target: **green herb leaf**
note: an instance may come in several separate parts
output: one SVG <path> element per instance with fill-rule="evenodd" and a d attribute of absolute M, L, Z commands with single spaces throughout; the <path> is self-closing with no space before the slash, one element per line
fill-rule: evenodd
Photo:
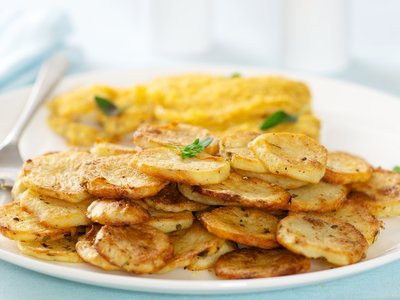
<path fill-rule="evenodd" d="M 115 116 L 119 115 L 122 111 L 114 104 L 109 100 L 103 97 L 99 96 L 95 96 L 95 101 L 98 108 L 107 116 Z"/>
<path fill-rule="evenodd" d="M 213 140 L 214 139 L 210 137 L 204 138 L 206 139 L 201 140 L 197 138 L 193 143 L 186 146 L 181 149 L 181 155 L 182 159 L 191 158 L 202 152 L 205 148 L 209 146 Z"/>
<path fill-rule="evenodd" d="M 266 118 L 260 126 L 261 131 L 262 130 L 266 130 L 270 128 L 274 127 L 282 123 L 291 122 L 296 122 L 297 120 L 297 116 L 290 115 L 285 112 L 280 110 L 271 115 Z"/>
<path fill-rule="evenodd" d="M 241 78 L 242 77 L 240 73 L 234 73 L 230 75 L 230 78 Z"/>
<path fill-rule="evenodd" d="M 398 172 L 400 172 L 400 166 L 395 166 L 393 169 L 393 171 Z"/>

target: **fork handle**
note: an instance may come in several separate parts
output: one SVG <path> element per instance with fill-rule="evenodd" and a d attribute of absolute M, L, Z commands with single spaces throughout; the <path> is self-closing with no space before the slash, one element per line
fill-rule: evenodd
<path fill-rule="evenodd" d="M 3 143 L 3 146 L 10 144 L 17 144 L 22 133 L 31 117 L 36 111 L 40 105 L 53 89 L 58 81 L 61 79 L 68 67 L 68 59 L 64 54 L 58 53 L 49 58 L 41 67 L 38 74 L 26 103 L 13 128 L 6 137 Z"/>

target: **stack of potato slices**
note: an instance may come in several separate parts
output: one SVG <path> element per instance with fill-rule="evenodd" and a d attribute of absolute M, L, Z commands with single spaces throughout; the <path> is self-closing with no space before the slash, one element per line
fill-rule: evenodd
<path fill-rule="evenodd" d="M 338 267 L 358 262 L 364 257 L 368 248 L 375 240 L 382 226 L 377 217 L 388 217 L 400 215 L 400 173 L 373 168 L 362 158 L 342 152 L 329 153 L 322 145 L 306 135 L 291 133 L 269 133 L 263 134 L 248 132 L 218 138 L 203 128 L 182 124 L 152 125 L 144 124 L 134 135 L 135 148 L 109 144 L 96 144 L 88 151 L 72 151 L 49 153 L 27 161 L 12 192 L 13 202 L 0 207 L 0 231 L 7 238 L 18 241 L 18 246 L 22 253 L 41 259 L 69 262 L 85 262 L 105 270 L 121 270 L 137 274 L 164 273 L 177 268 L 185 268 L 193 271 L 213 269 L 219 278 L 229 279 L 272 277 L 307 272 L 313 259 L 323 259 Z M 209 144 L 186 158 L 182 150 L 195 141 L 209 137 Z"/>

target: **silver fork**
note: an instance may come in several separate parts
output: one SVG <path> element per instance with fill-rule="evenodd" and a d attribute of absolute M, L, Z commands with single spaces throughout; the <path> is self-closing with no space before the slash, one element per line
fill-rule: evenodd
<path fill-rule="evenodd" d="M 20 115 L 11 131 L 0 145 L 0 188 L 2 193 L 0 196 L 0 200 L 5 201 L 6 193 L 13 185 L 18 175 L 19 170 L 23 163 L 23 160 L 20 154 L 18 144 L 22 133 L 29 121 L 40 105 L 53 89 L 62 77 L 68 67 L 68 61 L 65 55 L 59 53 L 48 59 L 41 67 L 30 94 Z"/>

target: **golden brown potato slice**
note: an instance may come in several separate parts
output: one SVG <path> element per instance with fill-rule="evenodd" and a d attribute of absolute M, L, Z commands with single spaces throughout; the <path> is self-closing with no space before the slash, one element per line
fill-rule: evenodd
<path fill-rule="evenodd" d="M 166 234 L 148 225 L 142 224 L 127 226 L 112 226 L 106 225 L 102 227 L 96 235 L 95 242 L 95 247 L 99 254 L 111 263 L 129 272 L 140 274 L 155 272 L 162 268 L 172 256 L 173 248 L 169 238 Z"/>
<path fill-rule="evenodd" d="M 221 207 L 205 213 L 200 214 L 199 218 L 204 227 L 210 232 L 221 238 L 230 240 L 244 245 L 267 249 L 275 248 L 279 246 L 275 238 L 277 229 L 278 219 L 272 215 L 262 210 L 250 208 L 232 207 Z"/>
<path fill-rule="evenodd" d="M 75 249 L 76 237 L 69 237 L 58 240 L 52 241 L 34 241 L 30 242 L 18 241 L 18 248 L 23 254 L 27 255 L 44 260 L 66 262 L 73 263 L 77 263 L 82 262 L 82 260 Z"/>
<path fill-rule="evenodd" d="M 240 132 L 238 133 L 230 134 L 223 137 L 220 142 L 220 151 L 222 155 L 228 159 L 230 163 L 232 168 L 249 171 L 257 173 L 264 173 L 268 171 L 264 165 L 259 159 L 255 157 L 254 153 L 248 148 L 248 144 L 258 136 L 261 134 L 254 132 Z"/>
<path fill-rule="evenodd" d="M 80 182 L 79 167 L 84 163 L 91 159 L 91 155 L 87 152 L 71 151 L 64 152 L 59 152 L 42 155 L 26 162 L 23 167 L 22 183 L 28 188 L 30 188 L 36 191 L 40 194 L 70 202 L 79 202 L 90 198 L 92 196 L 81 186 Z"/>
<path fill-rule="evenodd" d="M 19 203 L 20 202 L 12 202 L 0 207 L 0 233 L 6 237 L 13 240 L 32 242 L 30 241 L 43 241 L 56 240 L 75 235 L 76 231 L 76 227 L 66 228 L 50 228 L 40 223 L 37 217 L 23 210 Z"/>
<path fill-rule="evenodd" d="M 86 217 L 86 211 L 92 200 L 88 199 L 77 203 L 73 203 L 42 195 L 40 195 L 36 192 L 29 189 L 20 197 L 20 204 L 23 209 L 36 216 L 42 224 L 57 228 L 64 228 L 88 225 L 92 222 Z"/>
<path fill-rule="evenodd" d="M 278 249 L 270 250 L 250 248 L 251 249 L 239 249 L 221 256 L 217 261 L 215 265 L 215 272 L 217 276 L 226 279 L 244 279 L 261 278 L 282 276 L 306 272 L 310 269 L 310 259 L 303 256 L 292 253 L 285 249 Z"/>
<path fill-rule="evenodd" d="M 102 224 L 111 225 L 126 225 L 142 223 L 148 221 L 150 218 L 150 216 L 146 210 L 140 205 L 132 201 L 128 200 L 102 199 L 97 200 L 93 201 L 87 210 L 87 216 L 91 221 Z"/>
<path fill-rule="evenodd" d="M 199 192 L 196 192 L 198 188 L 197 186 L 192 186 L 184 184 L 178 184 L 178 188 L 181 193 L 187 198 L 193 201 L 207 205 L 216 206 L 240 206 L 240 204 L 235 202 L 228 201 L 221 199 L 200 194 Z"/>
<path fill-rule="evenodd" d="M 163 232 L 167 233 L 188 228 L 192 225 L 193 221 L 193 215 L 190 211 L 176 212 L 177 213 L 169 212 L 159 211 L 151 209 L 149 210 L 151 218 L 145 223 L 152 226 L 162 231 Z"/>
<path fill-rule="evenodd" d="M 82 184 L 85 186 L 89 193 L 97 197 L 110 198 L 114 199 L 123 197 L 131 199 L 138 199 L 155 195 L 168 183 L 163 180 L 143 173 L 136 168 L 132 167 L 130 163 L 134 155 L 130 154 L 123 155 L 99 157 L 82 165 L 81 170 Z"/>
<path fill-rule="evenodd" d="M 309 183 L 290 178 L 285 176 L 273 174 L 271 173 L 257 173 L 248 171 L 240 170 L 236 170 L 234 171 L 244 177 L 255 178 L 257 178 L 265 181 L 269 183 L 277 185 L 283 188 L 284 189 L 292 189 L 301 187 L 306 185 Z"/>
<path fill-rule="evenodd" d="M 297 213 L 289 216 L 281 220 L 278 225 L 277 239 L 279 243 L 292 252 L 312 258 L 324 257 L 330 263 L 341 266 L 351 264 L 360 261 L 363 257 L 368 247 L 368 243 L 362 234 L 352 225 L 348 223 L 343 223 L 336 219 L 321 218 L 314 216 L 309 216 L 303 213 Z"/>
<path fill-rule="evenodd" d="M 206 209 L 209 205 L 205 205 L 198 202 L 192 201 L 182 195 L 179 191 L 176 183 L 171 183 L 168 185 L 156 195 L 152 197 L 144 199 L 145 203 L 150 207 L 154 209 L 169 212 L 196 211 L 200 211 Z"/>
<path fill-rule="evenodd" d="M 249 147 L 254 153 L 256 157 L 262 161 L 270 173 L 287 176 L 302 181 L 312 183 L 318 183 L 324 175 L 327 158 L 327 150 L 315 140 L 304 134 L 298 134 L 281 132 L 279 133 L 267 133 L 261 135 L 249 143 Z"/>
<path fill-rule="evenodd" d="M 201 194 L 207 196 L 220 199 L 229 202 L 237 203 L 242 206 L 249 207 L 253 207 L 267 209 L 278 209 L 286 207 L 290 198 L 290 194 L 279 186 L 273 185 L 257 178 L 250 178 L 244 177 L 236 173 L 231 173 L 227 179 L 218 184 L 191 187 L 194 191 Z"/>
<path fill-rule="evenodd" d="M 101 226 L 92 226 L 89 232 L 79 238 L 75 246 L 77 252 L 80 257 L 86 262 L 97 267 L 101 268 L 105 270 L 120 270 L 120 268 L 110 263 L 99 254 L 96 249 L 94 243 L 97 232 L 100 230 Z"/>
<path fill-rule="evenodd" d="M 170 124 L 159 125 L 143 124 L 135 131 L 133 137 L 134 143 L 144 149 L 163 146 L 167 146 L 182 147 L 193 143 L 197 138 L 202 139 L 209 137 L 213 138 L 213 140 L 209 146 L 205 148 L 205 152 L 213 155 L 219 152 L 219 142 L 218 138 L 210 133 L 207 129 L 191 125 L 180 123 L 168 123 Z"/>
<path fill-rule="evenodd" d="M 327 162 L 326 171 L 323 179 L 328 182 L 338 184 L 348 184 L 356 182 L 363 182 L 368 181 L 372 173 L 372 169 L 370 165 L 363 159 L 357 156 L 353 155 L 343 152 L 329 152 Z"/>
<path fill-rule="evenodd" d="M 132 161 L 132 165 L 138 167 L 140 171 L 150 175 L 156 176 L 168 180 L 194 185 L 216 184 L 221 182 L 229 176 L 230 166 L 228 162 L 222 157 L 211 156 L 205 153 L 201 153 L 193 158 L 182 159 L 180 152 L 174 149 L 162 147 L 146 149 L 136 154 Z"/>
<path fill-rule="evenodd" d="M 341 204 L 345 201 L 348 190 L 347 186 L 325 183 L 326 182 L 322 182 L 315 184 L 310 184 L 306 186 L 295 189 L 289 190 L 291 197 L 290 203 L 288 204 L 287 209 L 291 211 L 313 211 L 322 212 L 331 211 L 339 208 Z"/>
<path fill-rule="evenodd" d="M 369 181 L 362 183 L 356 183 L 352 184 L 352 190 L 358 192 L 364 193 L 368 198 L 359 195 L 358 198 L 364 198 L 363 202 L 370 212 L 377 217 L 387 217 L 400 216 L 400 173 L 381 169 L 375 169 L 372 174 L 372 176 Z"/>
<path fill-rule="evenodd" d="M 109 156 L 125 154 L 134 154 L 141 150 L 140 148 L 136 147 L 134 148 L 117 144 L 107 143 L 103 142 L 105 143 L 95 143 L 90 150 L 90 153 L 94 154 L 98 156 Z"/>

